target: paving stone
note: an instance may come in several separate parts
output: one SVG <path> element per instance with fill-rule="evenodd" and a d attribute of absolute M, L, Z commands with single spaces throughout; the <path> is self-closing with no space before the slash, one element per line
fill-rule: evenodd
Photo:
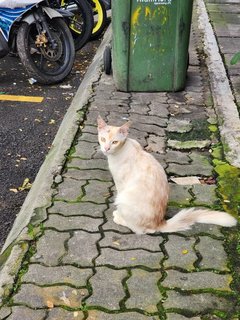
<path fill-rule="evenodd" d="M 83 198 L 83 201 L 87 201 L 92 202 L 99 204 L 105 203 L 107 199 L 111 196 L 110 191 L 111 186 L 112 188 L 112 182 L 107 182 L 94 180 L 90 180 L 88 186 L 87 184 L 84 188 L 85 190 L 85 194 Z"/>
<path fill-rule="evenodd" d="M 176 203 L 179 205 L 186 205 L 190 204 L 191 200 L 192 200 L 192 196 L 189 192 L 192 186 L 186 185 L 185 186 L 173 184 L 174 183 L 170 183 L 170 194 L 169 203 Z"/>
<path fill-rule="evenodd" d="M 189 290 L 210 289 L 214 289 L 224 291 L 230 291 L 229 283 L 232 281 L 232 277 L 229 275 L 225 275 L 217 274 L 213 272 L 205 271 L 202 272 L 184 273 L 174 270 L 167 270 L 167 276 L 162 283 L 163 286 L 172 289 L 177 288 L 181 288 L 181 290 Z"/>
<path fill-rule="evenodd" d="M 12 306 L 12 311 L 11 315 L 7 318 L 5 319 L 10 320 L 45 320 L 46 315 L 46 311 L 44 310 L 35 310 L 22 306 L 14 306 L 13 308 Z M 4 319 L 6 318 L 2 318 L 0 319 Z"/>
<path fill-rule="evenodd" d="M 225 311 L 230 310 L 234 308 L 233 303 L 222 297 L 217 296 L 212 293 L 203 293 L 197 294 L 183 295 L 177 292 L 173 291 L 168 291 L 168 297 L 163 303 L 163 307 L 167 309 L 171 309 L 173 308 L 192 311 L 193 312 L 197 312 L 206 313 L 210 310 L 220 310 Z"/>
<path fill-rule="evenodd" d="M 144 131 L 150 134 L 154 134 L 160 136 L 165 136 L 165 129 L 157 125 L 150 124 L 134 123 L 132 124 L 132 128 L 134 128 L 141 131 Z"/>
<path fill-rule="evenodd" d="M 67 216 L 83 215 L 96 217 L 103 217 L 103 212 L 107 209 L 107 205 L 103 204 L 98 204 L 98 205 L 88 202 L 70 203 L 58 201 L 55 201 L 53 206 L 48 209 L 49 214 L 50 213 L 58 213 Z"/>
<path fill-rule="evenodd" d="M 112 177 L 109 171 L 110 170 L 100 170 L 96 169 L 86 170 L 73 169 L 69 168 L 64 174 L 63 176 L 67 178 L 72 178 L 76 180 L 95 180 L 108 181 L 112 181 Z"/>
<path fill-rule="evenodd" d="M 122 126 L 127 121 L 129 117 L 129 113 L 127 111 L 126 113 L 120 112 L 115 112 L 115 108 L 114 111 L 110 112 L 111 113 L 107 116 L 106 120 L 109 125 L 118 126 Z"/>
<path fill-rule="evenodd" d="M 166 118 L 166 120 L 169 116 L 169 111 L 168 109 L 169 105 L 165 103 L 167 99 L 167 97 L 164 97 L 163 102 L 159 101 L 159 102 L 152 101 L 150 105 L 149 104 L 150 112 L 149 110 L 149 115 L 157 115 L 159 117 Z"/>
<path fill-rule="evenodd" d="M 142 147 L 145 147 L 147 144 L 147 140 L 148 134 L 145 132 L 137 130 L 133 128 L 130 128 L 130 137 L 138 141 Z"/>
<path fill-rule="evenodd" d="M 148 115 L 149 109 L 148 105 L 147 105 L 143 103 L 138 103 L 134 102 L 136 103 L 130 103 L 130 108 L 128 112 L 131 114 L 137 113 L 135 114 L 141 114 Z"/>
<path fill-rule="evenodd" d="M 186 102 L 185 91 L 180 91 L 178 92 L 169 92 L 167 93 L 168 99 L 168 101 L 166 102 L 170 103 L 181 104 L 185 104 Z"/>
<path fill-rule="evenodd" d="M 192 111 L 189 107 L 189 106 L 183 103 L 181 104 L 176 104 L 175 102 L 171 102 L 170 104 L 169 102 L 169 112 L 171 116 L 184 115 L 193 113 L 192 112 Z"/>
<path fill-rule="evenodd" d="M 86 181 L 82 181 L 69 178 L 65 178 L 63 182 L 62 183 L 58 185 L 58 192 L 56 196 L 55 195 L 56 199 L 62 199 L 66 201 L 75 201 L 79 199 L 83 196 L 83 192 L 82 188 L 86 183 Z"/>
<path fill-rule="evenodd" d="M 191 63 L 188 68 L 188 72 L 186 84 L 185 91 L 193 91 L 197 89 L 203 91 L 203 79 L 201 75 L 200 74 L 199 61 L 198 56 L 196 51 L 192 53 L 190 59 L 192 60 L 189 62 L 193 62 L 193 58 L 195 59 L 194 64 L 195 62 L 196 66 Z M 197 92 L 199 92 L 198 90 Z"/>
<path fill-rule="evenodd" d="M 97 125 L 97 120 L 99 113 L 99 108 L 98 110 L 94 109 L 96 110 L 90 108 L 86 116 L 87 116 L 87 118 L 84 122 L 85 125 Z M 98 140 L 96 135 L 94 139 L 94 135 L 89 136 L 87 135 L 83 137 L 86 138 L 84 139 L 83 139 L 81 135 L 81 141 L 82 140 L 85 140 L 90 142 L 95 142 L 95 144 Z M 101 112 L 101 116 L 105 119 L 108 113 L 109 112 L 107 112 L 103 110 Z M 86 139 L 87 137 L 89 139 L 87 140 Z M 99 99 L 98 102 L 100 103 Z"/>
<path fill-rule="evenodd" d="M 180 165 L 185 164 L 189 164 L 191 160 L 189 156 L 189 153 L 177 151 L 171 150 L 167 150 L 165 158 L 167 163 L 176 163 Z"/>
<path fill-rule="evenodd" d="M 105 313 L 101 311 L 97 310 L 90 310 L 88 313 L 88 315 L 87 320 L 158 320 L 160 319 L 156 316 L 149 316 L 145 315 L 135 312 L 126 312 L 117 314 L 113 314 Z"/>
<path fill-rule="evenodd" d="M 43 286 L 47 285 L 62 284 L 74 286 L 79 287 L 86 287 L 88 278 L 93 274 L 92 269 L 80 269 L 73 266 L 46 267 L 42 265 L 36 264 L 30 264 L 29 268 L 26 274 L 22 278 L 22 283 L 32 283 Z"/>
<path fill-rule="evenodd" d="M 160 252 L 150 252 L 143 250 L 118 251 L 114 249 L 108 248 L 104 248 L 101 250 L 101 254 L 96 260 L 96 266 L 103 265 L 110 265 L 118 268 L 138 266 L 143 266 L 154 269 L 160 267 L 160 262 L 164 255 Z"/>
<path fill-rule="evenodd" d="M 150 152 L 154 152 L 158 153 L 163 154 L 165 153 L 166 145 L 166 138 L 150 134 L 147 140 L 148 146 L 147 145 L 146 150 Z"/>
<path fill-rule="evenodd" d="M 81 320 L 85 319 L 84 316 L 83 312 L 79 311 L 73 311 L 71 312 L 61 308 L 54 308 L 49 310 L 48 315 L 46 319 L 47 320 L 59 320 L 63 319 L 68 320 Z"/>
<path fill-rule="evenodd" d="M 73 154 L 74 157 L 80 157 L 83 159 L 91 159 L 94 155 L 95 154 L 98 147 L 98 143 L 91 143 L 84 141 L 80 140 L 74 147 L 75 147 L 75 150 Z M 95 129 L 96 131 L 96 128 Z"/>
<path fill-rule="evenodd" d="M 164 261 L 164 266 L 167 267 L 177 267 L 182 268 L 187 270 L 191 270 L 194 269 L 194 263 L 197 259 L 196 253 L 194 252 L 193 247 L 195 243 L 195 239 L 187 238 L 174 235 L 170 235 L 169 238 L 168 242 L 165 243 L 165 248 L 168 254 L 168 259 Z"/>
<path fill-rule="evenodd" d="M 180 233 L 187 236 L 202 235 L 209 235 L 213 237 L 217 237 L 219 239 L 223 239 L 223 235 L 221 232 L 221 227 L 220 227 L 216 225 L 208 224 L 203 224 L 199 223 L 192 226 L 191 229 Z"/>
<path fill-rule="evenodd" d="M 184 150 L 199 149 L 203 149 L 208 147 L 211 145 L 211 141 L 209 140 L 195 140 L 185 141 L 173 140 L 169 139 L 167 143 L 168 147 L 179 150 Z"/>
<path fill-rule="evenodd" d="M 190 176 L 197 175 L 201 175 L 201 168 L 200 168 L 197 166 L 190 164 L 186 164 L 188 165 L 173 163 L 169 163 L 167 168 L 166 170 L 169 175 L 180 176 L 187 176 L 192 175 Z"/>
<path fill-rule="evenodd" d="M 93 259 L 95 259 L 99 254 L 96 243 L 100 240 L 101 236 L 100 234 L 93 234 L 83 231 L 75 231 L 73 234 L 72 238 L 68 241 L 68 251 L 66 255 L 62 258 L 63 263 L 67 263 L 76 264 L 83 267 L 93 266 Z"/>
<path fill-rule="evenodd" d="M 218 40 L 221 51 L 221 53 L 225 54 L 227 53 L 231 54 L 235 54 L 237 52 L 240 45 L 240 41 L 239 37 L 234 40 L 236 41 L 233 42 L 231 37 L 227 38 L 224 37 L 223 39 L 220 37 L 218 37 Z M 239 15 L 234 17 L 237 17 L 238 19 L 238 24 L 239 22 Z M 232 21 L 234 16 L 233 16 L 231 13 Z"/>
<path fill-rule="evenodd" d="M 126 227 L 116 224 L 113 220 L 113 213 L 115 205 L 114 207 L 113 203 L 110 207 L 111 208 L 107 210 L 105 214 L 107 219 L 107 221 L 103 226 L 102 224 L 102 229 L 105 231 L 115 231 L 126 234 L 131 233 L 132 233 L 131 230 Z"/>
<path fill-rule="evenodd" d="M 113 92 L 111 99 L 117 99 L 121 98 L 119 99 L 124 99 L 128 100 L 131 96 L 131 93 L 126 92 L 114 91 Z"/>
<path fill-rule="evenodd" d="M 168 97 L 166 93 L 164 92 L 132 92 L 132 101 L 135 101 L 143 103 L 149 104 L 153 102 L 167 102 Z"/>
<path fill-rule="evenodd" d="M 93 157 L 95 159 L 102 159 L 106 160 L 106 156 L 104 155 L 100 149 L 100 146 L 96 151 L 96 152 Z"/>
<path fill-rule="evenodd" d="M 229 271 L 229 269 L 227 265 L 228 258 L 225 251 L 224 252 L 223 242 L 219 240 L 215 240 L 206 236 L 202 236 L 204 237 L 200 237 L 200 242 L 196 245 L 196 249 L 200 252 L 202 259 L 200 262 L 199 267 L 205 269 L 209 268 L 210 269 L 214 269 L 223 271 Z M 206 250 L 210 244 L 211 250 Z"/>
<path fill-rule="evenodd" d="M 184 316 L 179 314 L 173 313 L 167 313 L 167 318 L 165 319 L 170 320 L 190 320 L 188 319 L 193 320 L 201 320 L 201 318 L 199 317 L 190 317 L 192 318 L 186 317 Z"/>
<path fill-rule="evenodd" d="M 88 133 L 97 134 L 97 124 L 95 125 L 83 125 L 83 129 L 81 126 L 81 132 L 84 133 Z M 79 141 L 78 139 L 78 144 L 73 146 L 75 146 L 76 149 L 79 146 L 77 145 L 83 143 L 83 146 L 87 147 L 89 144 L 83 141 L 81 141 L 81 135 Z M 98 146 L 98 142 L 97 144 L 94 145 Z"/>
<path fill-rule="evenodd" d="M 110 247 L 115 248 L 119 250 L 138 249 L 145 249 L 150 251 L 157 252 L 161 251 L 160 246 L 164 239 L 160 236 L 140 235 L 134 234 L 122 235 L 118 233 L 112 232 L 105 232 L 105 236 L 99 243 L 101 248 L 102 247 Z"/>
<path fill-rule="evenodd" d="M 96 306 L 100 306 L 106 308 L 110 310 L 115 310 L 119 309 L 119 303 L 125 296 L 125 294 L 122 283 L 123 279 L 127 276 L 127 270 L 115 270 L 104 267 L 101 268 L 96 268 L 96 272 L 90 280 L 91 285 L 93 290 L 93 294 L 86 300 L 86 305 Z"/>
<path fill-rule="evenodd" d="M 103 223 L 103 219 L 84 216 L 80 216 L 66 217 L 56 214 L 50 214 L 48 219 L 44 224 L 45 228 L 53 228 L 59 231 L 63 231 L 78 230 L 78 229 L 85 230 L 91 232 L 95 232 L 99 231 L 99 226 Z"/>
<path fill-rule="evenodd" d="M 203 172 L 203 175 L 211 175 L 213 170 L 213 168 L 209 161 L 210 161 L 209 156 L 209 155 L 207 156 L 203 155 L 198 152 L 197 152 L 194 151 L 189 154 L 190 159 L 192 159 L 192 164 L 193 162 L 196 166 L 197 165 L 202 168 Z"/>
<path fill-rule="evenodd" d="M 168 120 L 164 118 L 159 117 L 155 115 L 145 115 L 135 114 L 131 114 L 129 118 L 133 123 L 139 123 L 152 125 L 156 125 L 162 127 L 166 127 L 167 125 Z"/>
<path fill-rule="evenodd" d="M 192 191 L 194 195 L 194 205 L 200 206 L 201 205 L 213 205 L 218 199 L 216 193 L 216 185 L 211 185 L 202 184 L 198 185 L 193 185 Z"/>
<path fill-rule="evenodd" d="M 191 162 L 187 164 L 169 163 L 167 170 L 168 173 L 171 174 L 181 176 L 199 175 L 200 176 L 211 176 L 212 174 L 213 168 L 210 164 L 207 157 L 201 155 L 196 153 L 189 154 L 189 158 L 193 160 Z"/>
<path fill-rule="evenodd" d="M 151 152 L 147 151 L 147 152 L 151 153 L 154 158 L 161 164 L 161 165 L 165 170 L 167 167 L 167 165 L 165 161 L 165 154 L 160 154 L 155 152 Z"/>
<path fill-rule="evenodd" d="M 7 319 L 7 315 L 8 316 L 12 313 L 11 308 L 7 307 L 1 307 L 0 310 L 0 319 Z M 8 319 L 10 319 L 9 317 Z"/>
<path fill-rule="evenodd" d="M 161 298 L 160 292 L 158 288 L 158 282 L 161 277 L 161 272 L 148 272 L 143 270 L 135 269 L 132 272 L 132 276 L 127 280 L 127 284 L 130 295 L 129 299 L 125 303 L 127 308 L 131 308 L 143 310 L 148 312 L 153 313 L 158 311 L 157 306 Z"/>
<path fill-rule="evenodd" d="M 88 291 L 85 289 L 77 289 L 66 286 L 60 286 L 60 285 L 48 287 L 40 287 L 35 285 L 29 284 L 22 284 L 20 289 L 18 293 L 14 296 L 13 300 L 15 304 L 25 304 L 32 308 L 46 308 L 50 306 L 64 306 L 74 308 L 80 308 L 81 306 L 82 299 L 88 295 Z"/>
<path fill-rule="evenodd" d="M 78 158 L 74 158 L 74 157 L 70 159 L 72 160 L 68 162 L 67 167 L 70 168 L 77 168 L 82 170 L 93 169 L 97 169 L 108 170 L 108 165 L 106 160 L 102 159 L 95 159 L 85 160 Z"/>
<path fill-rule="evenodd" d="M 112 100 L 114 99 L 104 100 L 99 99 L 95 102 L 91 103 L 91 110 L 101 110 L 101 116 L 103 112 L 107 112 L 108 113 L 113 111 L 120 113 L 127 113 L 129 109 L 128 102 L 127 100 L 123 99 L 118 99 Z"/>
<path fill-rule="evenodd" d="M 213 168 L 211 166 L 211 170 L 207 167 L 200 166 L 197 164 L 193 162 L 186 165 L 186 164 L 169 163 L 167 170 L 168 174 L 172 175 L 181 176 L 192 176 L 196 175 L 201 176 L 211 176 Z"/>
<path fill-rule="evenodd" d="M 85 141 L 90 143 L 94 143 L 98 142 L 97 134 L 94 134 L 86 132 L 87 133 L 83 132 L 85 133 L 82 133 L 81 138 L 80 137 L 79 141 Z"/>
<path fill-rule="evenodd" d="M 187 103 L 192 104 L 199 105 L 203 105 L 204 103 L 204 101 L 203 94 L 202 94 L 198 92 L 187 92 L 185 96 L 187 100 Z"/>
<path fill-rule="evenodd" d="M 171 132 L 186 133 L 191 131 L 193 127 L 190 120 L 184 119 L 170 118 L 168 125 L 166 129 L 166 131 Z"/>
<path fill-rule="evenodd" d="M 30 261 L 33 262 L 37 262 L 42 263 L 48 266 L 55 266 L 59 265 L 61 259 L 64 254 L 66 254 L 65 243 L 70 237 L 70 233 L 62 233 L 52 230 L 46 230 L 43 236 L 38 240 L 37 245 L 36 253 L 33 256 Z M 51 248 L 51 250 L 48 249 Z"/>

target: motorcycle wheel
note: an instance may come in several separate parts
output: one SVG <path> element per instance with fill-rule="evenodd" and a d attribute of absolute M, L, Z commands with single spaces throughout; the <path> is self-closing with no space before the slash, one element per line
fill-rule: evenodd
<path fill-rule="evenodd" d="M 91 6 L 86 0 L 67 0 L 69 1 L 65 1 L 65 4 L 61 7 L 64 9 L 68 10 L 74 14 L 73 18 L 68 19 L 68 24 L 72 34 L 74 41 L 76 51 L 77 50 L 81 49 L 89 39 L 92 33 L 93 28 L 94 24 L 93 18 L 93 14 Z"/>
<path fill-rule="evenodd" d="M 90 39 L 93 40 L 98 39 L 104 30 L 106 25 L 107 25 L 107 17 L 106 8 L 104 2 L 101 0 L 92 0 L 92 1 L 94 4 L 93 9 L 94 25 Z"/>
<path fill-rule="evenodd" d="M 17 36 L 17 48 L 20 59 L 30 76 L 42 84 L 54 84 L 63 81 L 68 75 L 71 72 L 75 57 L 75 51 L 73 39 L 70 31 L 64 20 L 61 18 L 56 18 L 52 19 L 48 19 L 48 26 L 57 48 L 53 48 L 50 41 L 48 41 L 46 32 L 39 35 L 39 33 L 35 22 L 30 24 L 24 22 L 20 25 Z"/>

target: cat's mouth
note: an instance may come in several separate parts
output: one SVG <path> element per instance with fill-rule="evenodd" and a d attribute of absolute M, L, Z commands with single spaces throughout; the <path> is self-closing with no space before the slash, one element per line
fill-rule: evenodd
<path fill-rule="evenodd" d="M 109 150 L 101 149 L 102 153 L 106 156 L 110 154 L 112 152 Z"/>

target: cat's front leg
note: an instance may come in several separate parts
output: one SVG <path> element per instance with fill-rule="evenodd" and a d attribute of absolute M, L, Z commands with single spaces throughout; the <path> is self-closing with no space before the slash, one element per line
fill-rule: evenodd
<path fill-rule="evenodd" d="M 117 210 L 116 209 L 113 213 L 113 220 L 116 224 L 121 225 L 127 227 L 127 225 L 123 218 L 120 216 Z"/>

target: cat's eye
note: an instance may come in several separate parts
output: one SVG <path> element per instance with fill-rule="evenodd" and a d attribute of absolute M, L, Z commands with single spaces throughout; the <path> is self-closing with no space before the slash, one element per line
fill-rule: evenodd
<path fill-rule="evenodd" d="M 112 141 L 112 144 L 117 144 L 119 142 L 117 141 Z"/>
<path fill-rule="evenodd" d="M 106 142 L 106 139 L 103 137 L 101 137 L 101 142 Z"/>

